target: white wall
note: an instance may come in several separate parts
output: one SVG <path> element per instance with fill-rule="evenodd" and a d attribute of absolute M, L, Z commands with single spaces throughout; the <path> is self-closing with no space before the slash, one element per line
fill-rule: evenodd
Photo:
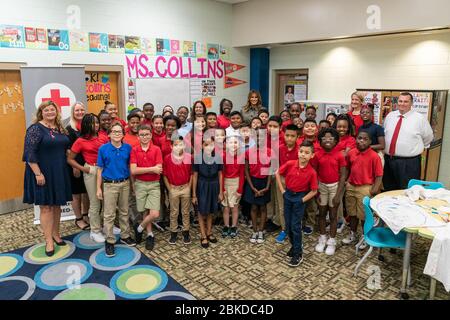
<path fill-rule="evenodd" d="M 337 37 L 410 30 L 415 30 L 424 28 L 450 26 L 450 2 L 446 0 L 319 0 L 251 0 L 233 6 L 233 46 L 263 45 L 265 44 L 295 42 L 300 41 L 326 39 Z M 379 29 L 372 29 L 373 16 L 379 16 Z M 377 5 L 379 9 L 379 15 L 367 10 L 370 5 Z"/>
<path fill-rule="evenodd" d="M 70 18 L 70 14 L 66 13 L 68 6 L 74 4 L 80 7 L 81 13 L 81 30 L 85 32 L 101 32 L 113 34 L 154 37 L 214 43 L 231 46 L 231 36 L 232 10 L 230 4 L 207 0 L 133 0 L 129 1 L 115 0 L 16 0 L 8 3 L 7 10 L 0 10 L 0 20 L 2 24 L 8 24 L 38 27 L 68 29 L 67 22 Z M 81 64 L 119 65 L 125 66 L 123 75 L 127 75 L 125 55 L 121 54 L 92 53 L 88 52 L 69 52 L 38 50 L 0 48 L 0 62 L 23 62 L 29 65 L 48 66 L 58 66 L 64 63 Z M 233 77 L 249 82 L 249 49 L 242 48 L 231 51 L 231 62 L 246 65 L 244 69 L 232 74 Z M 236 87 L 222 90 L 219 85 L 216 101 L 225 96 L 230 99 L 237 105 L 244 105 L 249 88 L 248 83 Z M 218 105 L 213 109 L 218 111 Z M 125 96 L 127 91 L 124 86 Z M 222 81 L 218 81 L 222 87 Z"/>
<path fill-rule="evenodd" d="M 326 43 L 307 44 L 275 47 L 271 49 L 270 56 L 271 80 L 273 76 L 273 70 L 282 69 L 309 68 L 308 99 L 314 101 L 335 102 L 350 102 L 350 95 L 356 88 L 403 89 L 450 89 L 450 31 L 425 35 L 378 37 L 347 41 L 337 41 Z M 444 133 L 439 180 L 450 186 L 450 103 L 448 103 Z M 272 79 L 270 92 L 271 105 L 275 104 L 274 85 Z"/>

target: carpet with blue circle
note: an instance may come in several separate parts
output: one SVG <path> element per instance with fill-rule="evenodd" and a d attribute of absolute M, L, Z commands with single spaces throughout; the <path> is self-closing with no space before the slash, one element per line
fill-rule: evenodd
<path fill-rule="evenodd" d="M 92 241 L 89 236 L 89 232 L 83 232 L 64 238 L 66 246 L 55 246 L 55 254 L 49 258 L 45 253 L 45 244 L 41 243 L 30 247 L 23 248 L 6 253 L 0 254 L 0 300 L 112 300 L 135 299 L 160 300 L 189 300 L 196 299 L 189 292 L 136 248 L 119 244 L 115 246 L 115 257 L 105 257 L 104 245 Z"/>

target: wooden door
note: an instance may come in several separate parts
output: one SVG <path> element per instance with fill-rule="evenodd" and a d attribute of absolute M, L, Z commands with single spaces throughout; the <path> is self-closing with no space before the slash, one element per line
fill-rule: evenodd
<path fill-rule="evenodd" d="M 26 127 L 20 71 L 10 70 L 0 70 L 0 162 L 2 170 L 0 170 L 0 213 L 15 211 L 23 208 L 22 201 L 23 194 L 24 164 L 22 160 L 23 149 Z"/>
<path fill-rule="evenodd" d="M 86 71 L 86 84 L 87 106 L 88 112 L 98 114 L 104 107 L 105 101 L 111 101 L 119 108 L 119 116 L 123 119 L 124 115 L 123 108 L 120 107 L 121 103 L 119 99 L 119 73 L 108 71 L 103 72 L 99 71 Z"/>
<path fill-rule="evenodd" d="M 303 101 L 308 99 L 308 69 L 297 69 L 295 70 L 280 70 L 276 71 L 276 99 L 274 109 L 274 114 L 278 114 L 287 107 L 290 103 L 294 102 Z"/>

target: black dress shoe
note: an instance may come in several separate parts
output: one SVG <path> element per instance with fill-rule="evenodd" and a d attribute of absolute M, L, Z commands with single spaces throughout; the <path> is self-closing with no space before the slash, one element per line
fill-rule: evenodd
<path fill-rule="evenodd" d="M 61 240 L 61 242 L 56 241 L 54 237 L 53 240 L 58 246 L 64 246 L 68 244 L 63 240 Z"/>
<path fill-rule="evenodd" d="M 52 251 L 47 251 L 45 246 L 45 254 L 49 257 L 53 256 L 55 252 L 55 249 L 51 250 Z"/>

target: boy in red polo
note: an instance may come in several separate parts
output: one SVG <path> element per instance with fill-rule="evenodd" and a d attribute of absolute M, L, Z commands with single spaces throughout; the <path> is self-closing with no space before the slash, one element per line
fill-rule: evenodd
<path fill-rule="evenodd" d="M 318 243 L 315 248 L 315 251 L 321 253 L 325 252 L 328 255 L 334 255 L 336 247 L 337 219 L 337 212 L 341 197 L 344 187 L 346 175 L 346 162 L 342 153 L 335 148 L 339 140 L 339 134 L 334 128 L 325 128 L 319 134 L 318 138 L 323 148 L 316 152 L 311 164 L 315 168 L 318 175 L 319 185 L 319 196 L 318 200 L 319 206 L 319 227 L 320 235 Z M 328 212 L 330 219 L 330 238 L 327 240 L 326 229 L 326 218 Z"/>
<path fill-rule="evenodd" d="M 183 225 L 183 232 L 182 230 L 184 244 L 189 244 L 191 241 L 189 233 L 190 225 L 190 217 L 189 210 L 191 202 L 192 164 L 192 156 L 184 151 L 185 145 L 183 139 L 180 135 L 178 138 L 172 141 L 172 152 L 165 156 L 163 163 L 163 178 L 169 194 L 170 212 L 170 224 L 171 236 L 169 242 L 171 244 L 176 244 L 177 238 L 177 233 L 179 208 L 181 202 L 181 209 Z"/>
<path fill-rule="evenodd" d="M 294 160 L 298 159 L 298 146 L 296 142 L 298 137 L 298 127 L 293 124 L 286 126 L 284 137 L 285 143 L 280 146 L 279 153 L 279 165 L 280 167 L 290 160 Z M 281 231 L 275 239 L 275 241 L 279 243 L 283 243 L 287 236 L 285 225 L 284 214 L 284 206 L 283 195 L 278 188 L 274 188 L 276 196 L 276 213 L 274 219 L 274 223 L 281 226 Z M 285 185 L 285 181 L 284 177 L 280 177 L 283 185 Z"/>
<path fill-rule="evenodd" d="M 300 145 L 298 155 L 298 160 L 291 160 L 287 162 L 277 171 L 276 176 L 278 187 L 283 194 L 284 198 L 284 210 L 286 229 L 292 246 L 287 254 L 291 259 L 288 265 L 294 267 L 298 266 L 303 261 L 302 252 L 302 220 L 304 212 L 305 204 L 308 200 L 312 199 L 317 193 L 318 185 L 316 172 L 308 162 L 314 157 L 314 148 L 311 142 L 306 141 Z M 286 188 L 281 181 L 281 176 L 285 176 Z"/>
<path fill-rule="evenodd" d="M 364 131 L 360 131 L 357 136 L 355 149 L 350 150 L 347 156 L 347 160 L 350 173 L 346 187 L 346 191 L 345 202 L 347 210 L 350 216 L 350 227 L 351 231 L 348 237 L 343 240 L 343 244 L 350 244 L 356 242 L 356 234 L 359 221 L 361 220 L 362 228 L 364 228 L 365 215 L 362 201 L 365 196 L 371 197 L 375 195 L 379 192 L 382 180 L 383 173 L 383 169 L 380 158 L 376 152 L 370 148 L 371 142 L 371 138 L 369 133 Z M 359 249 L 364 249 L 366 246 L 363 235 L 358 244 Z"/>
<path fill-rule="evenodd" d="M 154 246 L 154 236 L 152 230 L 152 222 L 159 217 L 160 209 L 160 175 L 162 172 L 162 154 L 160 149 L 152 143 L 152 130 L 150 126 L 146 125 L 141 125 L 138 132 L 139 140 L 140 144 L 132 149 L 130 157 L 130 170 L 135 180 L 134 186 L 136 198 L 137 212 L 144 212 L 144 217 L 142 222 L 133 226 L 135 234 L 136 242 L 140 243 L 142 239 L 142 233 L 145 228 L 147 232 L 146 244 L 145 246 L 147 250 L 152 250 Z"/>
<path fill-rule="evenodd" d="M 138 113 L 134 112 L 135 113 L 130 113 L 127 118 L 128 122 L 128 130 L 125 135 L 123 142 L 129 144 L 132 148 L 139 145 L 138 132 L 138 127 L 139 127 L 141 123 L 141 119 Z"/>

